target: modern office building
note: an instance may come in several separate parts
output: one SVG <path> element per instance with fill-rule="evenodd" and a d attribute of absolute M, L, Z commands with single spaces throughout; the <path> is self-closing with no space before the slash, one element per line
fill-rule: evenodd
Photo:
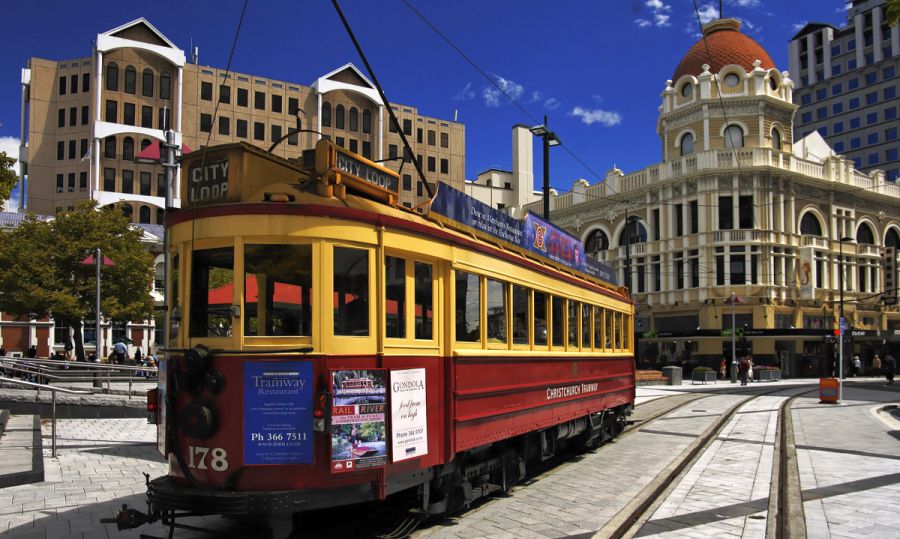
<path fill-rule="evenodd" d="M 885 0 L 853 0 L 849 6 L 847 26 L 840 28 L 821 23 L 809 23 L 794 36 L 789 45 L 789 73 L 795 84 L 795 103 L 800 105 L 795 122 L 798 138 L 817 130 L 835 151 L 851 159 L 856 169 L 864 171 L 884 170 L 889 181 L 895 181 L 900 173 L 900 119 L 897 114 L 900 107 L 900 25 L 889 27 L 885 19 Z"/>
<path fill-rule="evenodd" d="M 143 17 L 96 36 L 94 49 L 89 57 L 73 50 L 76 58 L 62 61 L 31 58 L 22 73 L 21 167 L 28 179 L 27 210 L 46 215 L 72 208 L 80 201 L 94 198 L 101 206 L 118 205 L 138 222 L 161 224 L 165 198 L 164 173 L 160 165 L 138 163 L 135 157 L 148 146 L 164 139 L 164 129 L 174 129 L 177 143 L 192 149 L 241 140 L 267 149 L 299 124 L 304 131 L 287 137 L 272 153 L 295 159 L 324 135 L 345 148 L 374 160 L 391 159 L 384 165 L 399 171 L 402 163 L 400 203 L 415 208 L 427 195 L 410 159 L 419 160 L 429 182 L 443 181 L 463 190 L 465 167 L 465 129 L 461 123 L 423 115 L 412 105 L 390 104 L 400 123 L 395 127 L 375 87 L 356 67 L 349 63 L 316 78 L 308 85 L 199 65 L 196 49 L 190 58 Z M 403 148 L 398 129 L 406 133 L 414 154 L 402 165 Z"/>
<path fill-rule="evenodd" d="M 636 304 L 635 328 L 639 369 L 670 364 L 718 367 L 723 358 L 732 358 L 732 338 L 736 355 L 752 354 L 757 364 L 779 366 L 789 376 L 815 376 L 829 371 L 835 354 L 833 331 L 842 306 L 853 337 L 852 349 L 869 365 L 873 355 L 891 349 L 896 356 L 900 339 L 900 310 L 889 299 L 896 296 L 896 250 L 900 245 L 900 188 L 880 171 L 860 172 L 851 160 L 831 150 L 816 132 L 795 141 L 793 80 L 786 71 L 780 72 L 764 49 L 740 31 L 738 20 L 720 19 L 703 26 L 704 37 L 687 52 L 664 87 L 658 122 L 662 161 L 632 173 L 611 169 L 603 182 L 592 185 L 576 179 L 570 192 L 551 199 L 551 220 L 582 240 L 587 254 L 617 269 L 620 284 L 630 285 Z M 529 211 L 541 212 L 542 201 L 525 205 Z M 893 265 L 885 256 L 893 251 Z"/>

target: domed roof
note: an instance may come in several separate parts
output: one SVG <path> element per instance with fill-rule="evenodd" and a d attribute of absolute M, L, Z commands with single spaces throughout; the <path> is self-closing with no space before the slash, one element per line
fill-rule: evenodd
<path fill-rule="evenodd" d="M 761 60 L 761 68 L 768 70 L 776 66 L 766 51 L 755 41 L 746 35 L 739 32 L 740 21 L 733 19 L 718 19 L 706 24 L 703 28 L 706 44 L 702 38 L 693 45 L 679 63 L 672 78 L 674 82 L 684 75 L 698 76 L 702 71 L 702 65 L 709 64 L 710 73 L 716 73 L 726 66 L 733 64 L 739 65 L 748 71 L 753 70 L 753 61 Z"/>

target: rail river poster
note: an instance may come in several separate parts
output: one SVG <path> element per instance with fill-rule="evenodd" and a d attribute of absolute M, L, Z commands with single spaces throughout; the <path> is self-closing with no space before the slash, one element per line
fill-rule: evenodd
<path fill-rule="evenodd" d="M 386 384 L 385 370 L 335 370 L 331 372 L 333 399 L 331 414 L 331 440 L 332 444 L 331 469 L 333 473 L 351 472 L 358 469 L 365 469 L 385 466 L 387 458 L 385 431 Z"/>

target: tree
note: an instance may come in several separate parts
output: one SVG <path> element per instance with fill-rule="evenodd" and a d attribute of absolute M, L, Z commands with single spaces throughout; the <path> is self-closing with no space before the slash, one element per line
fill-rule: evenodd
<path fill-rule="evenodd" d="M 17 228 L 6 234 L 0 234 L 0 310 L 16 315 L 34 314 L 38 316 L 52 316 L 58 326 L 71 327 L 75 330 L 75 350 L 79 361 L 85 358 L 81 331 L 84 319 L 93 319 L 96 300 L 96 285 L 95 266 L 81 264 L 98 246 L 115 264 L 101 268 L 101 312 L 109 319 L 125 320 L 146 319 L 152 315 L 153 302 L 150 292 L 153 275 L 153 257 L 141 243 L 141 230 L 132 227 L 120 211 L 113 209 L 98 209 L 96 202 L 90 201 L 69 212 L 58 214 L 55 219 L 43 221 L 31 215 Z"/>
<path fill-rule="evenodd" d="M 4 201 L 9 199 L 15 186 L 18 181 L 18 177 L 13 167 L 18 160 L 7 156 L 6 152 L 0 152 L 0 201 Z"/>
<path fill-rule="evenodd" d="M 900 0 L 887 0 L 884 9 L 885 17 L 888 27 L 893 26 L 900 22 Z"/>

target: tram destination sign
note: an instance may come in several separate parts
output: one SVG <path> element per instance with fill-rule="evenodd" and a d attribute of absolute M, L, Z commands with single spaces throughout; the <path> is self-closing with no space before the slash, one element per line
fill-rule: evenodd
<path fill-rule="evenodd" d="M 335 179 L 339 178 L 339 183 L 345 183 L 349 188 L 362 191 L 382 198 L 386 196 L 397 197 L 399 193 L 399 175 L 393 171 L 365 158 L 344 149 L 325 139 L 321 139 L 316 146 L 316 172 L 324 177 Z"/>
<path fill-rule="evenodd" d="M 225 199 L 228 194 L 228 183 L 229 159 L 224 159 L 211 162 L 201 163 L 189 168 L 188 201 L 192 204 L 204 204 L 213 203 Z"/>
<path fill-rule="evenodd" d="M 573 236 L 532 214 L 528 214 L 524 221 L 516 219 L 440 182 L 439 186 L 430 208 L 430 216 L 441 222 L 449 222 L 470 231 L 487 235 L 556 262 L 572 269 L 612 284 L 616 284 L 615 274 L 611 268 L 586 256 L 581 241 Z"/>

